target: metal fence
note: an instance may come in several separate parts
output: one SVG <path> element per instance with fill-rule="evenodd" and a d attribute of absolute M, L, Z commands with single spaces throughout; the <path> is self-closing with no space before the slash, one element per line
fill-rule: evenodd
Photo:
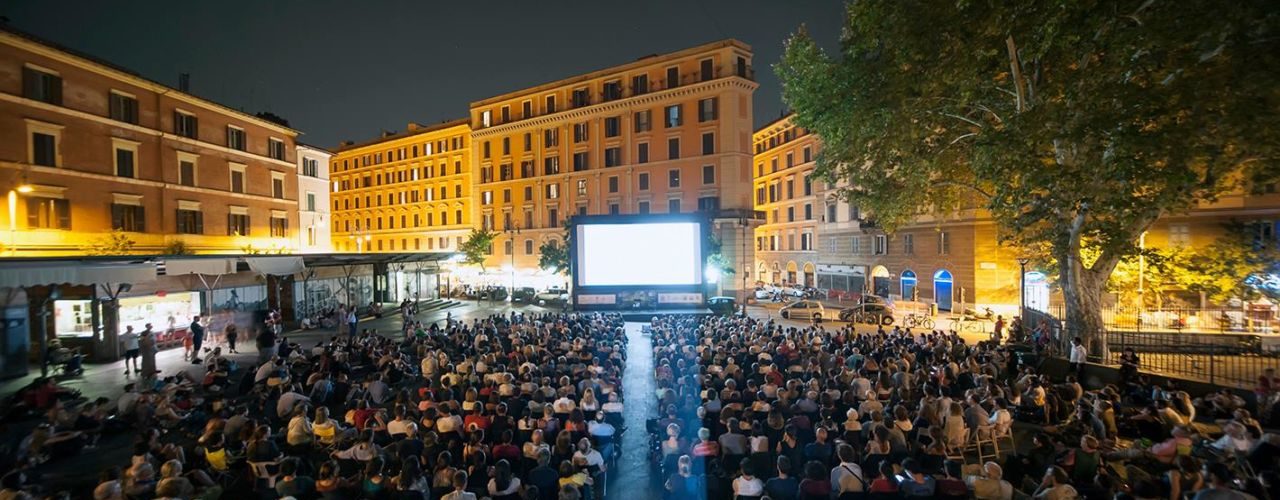
<path fill-rule="evenodd" d="M 1224 312 L 1243 312 L 1239 309 L 1192 309 L 1133 312 L 1111 309 L 1104 311 L 1104 323 L 1107 328 L 1106 340 L 1109 356 L 1101 362 L 1117 366 L 1124 349 L 1131 348 L 1140 356 L 1140 371 L 1236 388 L 1251 388 L 1265 368 L 1280 369 L 1280 336 L 1260 328 L 1260 321 L 1238 331 L 1223 326 L 1207 331 L 1188 328 L 1202 324 L 1198 321 L 1186 322 L 1186 318 L 1213 318 Z M 1034 310 L 1027 310 L 1027 318 L 1032 328 L 1045 321 L 1055 341 L 1051 350 L 1065 354 L 1069 340 L 1059 309 L 1057 313 Z M 1183 318 L 1159 328 L 1149 320 L 1125 324 L 1125 318 Z M 1173 329 L 1174 324 L 1189 327 Z"/>
<path fill-rule="evenodd" d="M 1194 308 L 1190 307 L 1144 308 L 1117 305 L 1103 308 L 1102 315 L 1104 324 L 1108 329 L 1125 330 L 1140 332 L 1244 333 L 1280 333 L 1280 316 L 1269 307 L 1236 307 Z M 1063 317 L 1064 308 L 1060 303 L 1047 307 L 1047 313 L 1059 318 Z"/>

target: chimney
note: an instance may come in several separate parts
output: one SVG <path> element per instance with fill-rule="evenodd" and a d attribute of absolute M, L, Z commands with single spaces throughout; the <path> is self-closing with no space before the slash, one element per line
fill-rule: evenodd
<path fill-rule="evenodd" d="M 406 129 L 409 132 L 414 132 L 424 127 L 416 122 L 408 122 Z"/>
<path fill-rule="evenodd" d="M 396 135 L 395 131 L 382 130 L 381 133 L 381 138 L 385 138 L 390 137 Z"/>
<path fill-rule="evenodd" d="M 190 73 L 180 73 L 178 80 L 178 90 L 184 92 L 190 92 Z"/>

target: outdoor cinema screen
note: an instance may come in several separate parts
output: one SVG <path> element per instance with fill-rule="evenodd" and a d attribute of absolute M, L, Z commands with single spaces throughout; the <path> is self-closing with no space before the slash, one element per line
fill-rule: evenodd
<path fill-rule="evenodd" d="M 701 227 L 698 222 L 655 222 L 657 223 L 599 224 L 580 224 L 576 226 L 577 286 L 641 286 L 664 285 L 697 285 L 702 283 Z"/>

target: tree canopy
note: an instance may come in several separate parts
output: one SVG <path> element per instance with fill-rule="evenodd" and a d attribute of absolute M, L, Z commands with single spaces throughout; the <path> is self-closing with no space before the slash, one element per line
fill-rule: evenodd
<path fill-rule="evenodd" d="M 472 230 L 460 246 L 459 250 L 463 253 L 464 257 L 463 262 L 470 265 L 476 265 L 480 266 L 482 271 L 486 270 L 484 264 L 486 257 L 491 253 L 492 245 L 498 233 L 486 228 Z"/>
<path fill-rule="evenodd" d="M 1099 302 L 1103 286 L 1118 262 L 1137 251 L 1137 239 L 1156 219 L 1277 178 L 1276 152 L 1280 139 L 1280 3 L 1268 0 L 1170 2 L 1154 0 L 1043 0 L 1024 2 L 905 0 L 849 1 L 839 53 L 828 55 L 802 27 L 787 43 L 785 55 L 776 68 L 797 124 L 815 132 L 824 142 L 816 167 L 819 175 L 842 186 L 842 196 L 869 212 L 887 232 L 913 222 L 920 214 L 979 209 L 997 222 L 1002 240 L 1057 263 L 1070 327 L 1088 337 L 1101 330 Z"/>

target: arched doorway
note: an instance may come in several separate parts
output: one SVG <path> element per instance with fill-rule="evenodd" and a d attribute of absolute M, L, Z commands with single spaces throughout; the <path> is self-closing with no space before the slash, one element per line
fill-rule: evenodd
<path fill-rule="evenodd" d="M 900 280 L 901 296 L 903 300 L 918 301 L 918 296 L 915 295 L 918 291 L 916 274 L 910 270 L 904 270 L 901 274 Z"/>
<path fill-rule="evenodd" d="M 807 287 L 816 287 L 816 268 L 812 262 L 806 262 L 803 267 L 803 284 Z"/>
<path fill-rule="evenodd" d="M 1048 311 L 1049 300 L 1050 292 L 1047 277 L 1043 272 L 1035 271 L 1028 271 L 1025 275 L 1025 286 L 1024 295 L 1025 305 L 1028 309 L 1032 309 L 1040 311 Z"/>
<path fill-rule="evenodd" d="M 797 277 L 798 269 L 797 264 L 793 261 L 788 261 L 786 265 L 786 273 L 784 279 L 785 284 L 792 284 L 797 281 Z"/>
<path fill-rule="evenodd" d="M 951 311 L 953 306 L 953 278 L 951 273 L 944 269 L 940 269 L 934 275 L 934 299 L 939 310 Z"/>
<path fill-rule="evenodd" d="M 872 279 L 872 286 L 871 290 L 873 294 L 882 297 L 888 297 L 890 293 L 891 277 L 886 267 L 882 266 L 876 266 L 872 271 L 871 275 Z"/>

